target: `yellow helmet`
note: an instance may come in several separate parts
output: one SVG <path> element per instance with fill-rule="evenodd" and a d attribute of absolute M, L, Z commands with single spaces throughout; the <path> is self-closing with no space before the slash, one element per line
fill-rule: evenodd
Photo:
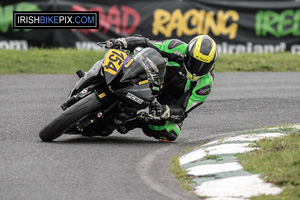
<path fill-rule="evenodd" d="M 193 81 L 197 80 L 212 70 L 217 59 L 217 53 L 216 44 L 214 40 L 210 37 L 207 35 L 201 35 L 192 39 L 189 43 L 187 49 L 187 54 L 184 59 L 184 63 L 187 70 L 189 79 Z"/>

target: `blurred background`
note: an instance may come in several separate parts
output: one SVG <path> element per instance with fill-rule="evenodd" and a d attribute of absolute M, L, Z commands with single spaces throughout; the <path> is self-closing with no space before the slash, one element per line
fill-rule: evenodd
<path fill-rule="evenodd" d="M 274 1 L 264 0 L 260 1 L 232 0 L 223 1 L 213 0 L 181 0 L 177 1 L 171 0 L 129 0 L 123 1 L 111 0 L 107 1 L 93 0 L 48 0 L 38 1 L 30 0 L 24 1 L 8 0 L 0 2 L 0 49 L 7 49 L 26 50 L 33 47 L 70 47 L 78 49 L 93 50 L 99 49 L 95 42 L 104 41 L 110 38 L 116 38 L 139 34 L 153 40 L 164 40 L 170 38 L 177 38 L 187 43 L 194 37 L 201 34 L 208 34 L 217 42 L 219 54 L 255 53 L 288 51 L 292 53 L 300 54 L 300 2 L 296 0 Z M 99 29 L 13 29 L 13 11 L 99 11 Z"/>

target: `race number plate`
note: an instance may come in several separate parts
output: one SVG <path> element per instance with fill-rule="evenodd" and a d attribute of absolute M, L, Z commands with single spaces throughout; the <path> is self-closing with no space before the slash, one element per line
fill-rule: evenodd
<path fill-rule="evenodd" d="M 109 50 L 106 56 L 104 63 L 104 71 L 109 73 L 115 76 L 120 69 L 123 64 L 123 61 L 127 54 L 121 51 L 114 49 L 110 49 L 112 50 Z"/>

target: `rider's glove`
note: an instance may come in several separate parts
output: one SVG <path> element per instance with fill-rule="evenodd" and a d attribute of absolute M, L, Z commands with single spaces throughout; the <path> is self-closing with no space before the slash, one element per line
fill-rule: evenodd
<path fill-rule="evenodd" d="M 127 43 L 125 39 L 126 38 L 121 38 L 115 39 L 113 38 L 109 40 L 106 43 L 106 45 L 108 48 L 119 49 L 127 48 Z"/>
<path fill-rule="evenodd" d="M 170 116 L 170 109 L 168 105 L 162 105 L 156 100 L 155 100 L 151 102 L 150 109 L 151 109 L 150 113 L 155 116 L 160 117 L 162 119 L 168 119 Z"/>

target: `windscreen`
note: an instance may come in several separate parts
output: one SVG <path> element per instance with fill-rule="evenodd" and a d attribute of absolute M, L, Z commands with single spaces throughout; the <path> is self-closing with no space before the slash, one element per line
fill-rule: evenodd
<path fill-rule="evenodd" d="M 155 84 L 159 85 L 163 84 L 164 80 L 164 76 L 166 71 L 166 62 L 164 58 L 154 49 L 150 48 L 145 48 L 139 52 L 135 55 L 133 59 L 136 61 L 143 67 L 147 74 L 148 78 L 149 81 Z"/>

